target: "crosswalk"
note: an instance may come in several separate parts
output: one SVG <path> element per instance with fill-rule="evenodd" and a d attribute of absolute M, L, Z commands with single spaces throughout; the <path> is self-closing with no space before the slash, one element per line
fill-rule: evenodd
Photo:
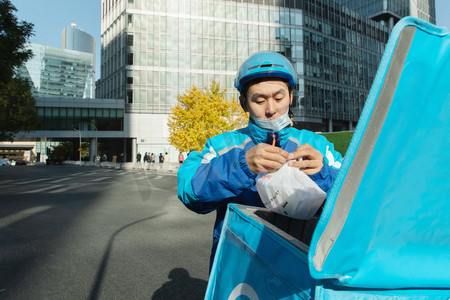
<path fill-rule="evenodd" d="M 58 174 L 46 173 L 45 177 L 22 181 L 14 179 L 5 179 L 0 182 L 1 194 L 5 195 L 12 194 L 20 195 L 46 194 L 61 194 L 69 192 L 75 192 L 81 189 L 84 191 L 95 185 L 103 184 L 106 185 L 124 181 L 123 177 L 128 176 L 131 181 L 149 184 L 152 182 L 163 180 L 164 176 L 156 173 L 138 172 L 132 172 L 124 170 L 108 169 L 94 169 L 88 170 L 85 169 L 71 173 Z"/>

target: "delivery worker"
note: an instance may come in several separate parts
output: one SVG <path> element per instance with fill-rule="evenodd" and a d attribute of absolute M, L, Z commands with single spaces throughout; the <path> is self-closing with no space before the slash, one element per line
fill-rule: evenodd
<path fill-rule="evenodd" d="M 178 197 L 188 208 L 198 213 L 204 214 L 216 210 L 211 260 L 212 264 L 228 203 L 233 203 L 263 207 L 255 185 L 261 173 L 278 171 L 288 160 L 290 166 L 298 168 L 309 176 L 323 191 L 328 192 L 334 181 L 342 161 L 341 155 L 334 150 L 333 144 L 327 141 L 325 137 L 306 130 L 299 130 L 290 126 L 289 108 L 293 100 L 293 91 L 296 81 L 296 74 L 292 65 L 283 55 L 273 52 L 259 52 L 252 55 L 241 64 L 235 79 L 235 86 L 240 94 L 240 103 L 244 110 L 250 114 L 248 126 L 242 129 L 218 135 L 207 140 L 202 152 L 192 152 L 178 170 Z"/>

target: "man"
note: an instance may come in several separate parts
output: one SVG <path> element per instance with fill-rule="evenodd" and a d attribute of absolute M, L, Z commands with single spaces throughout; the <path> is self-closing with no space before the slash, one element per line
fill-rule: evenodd
<path fill-rule="evenodd" d="M 137 154 L 137 155 L 136 159 L 139 164 L 141 160 L 141 155 L 139 151 Z"/>
<path fill-rule="evenodd" d="M 257 180 L 263 173 L 277 171 L 288 161 L 289 166 L 298 168 L 309 176 L 323 191 L 328 192 L 332 185 L 342 162 L 341 156 L 324 137 L 306 130 L 300 130 L 290 127 L 289 108 L 293 100 L 293 90 L 296 80 L 296 74 L 290 62 L 283 56 L 274 52 L 259 52 L 250 56 L 239 68 L 235 81 L 235 86 L 240 93 L 240 103 L 244 110 L 250 114 L 250 119 L 247 127 L 236 131 L 224 133 L 209 139 L 201 152 L 192 152 L 178 170 L 178 197 L 189 209 L 202 214 L 217 210 L 214 232 L 211 260 L 212 264 L 228 203 L 235 203 L 263 207 L 262 203 L 255 186 Z"/>

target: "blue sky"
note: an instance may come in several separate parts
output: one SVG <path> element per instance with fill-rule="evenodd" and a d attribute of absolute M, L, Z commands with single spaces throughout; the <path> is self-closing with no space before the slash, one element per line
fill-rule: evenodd
<path fill-rule="evenodd" d="M 96 39 L 96 59 L 97 63 L 96 70 L 97 78 L 100 73 L 99 65 L 100 61 L 100 21 L 101 1 L 99 0 L 12 0 L 13 5 L 18 9 L 17 15 L 20 20 L 25 20 L 34 24 L 35 35 L 31 38 L 31 42 L 34 43 L 56 47 L 61 47 L 62 42 L 61 38 L 62 32 L 65 26 L 70 26 L 71 23 L 76 23 L 78 28 L 82 28 Z M 446 27 L 450 29 L 450 0 L 436 0 L 436 11 L 437 25 Z"/>

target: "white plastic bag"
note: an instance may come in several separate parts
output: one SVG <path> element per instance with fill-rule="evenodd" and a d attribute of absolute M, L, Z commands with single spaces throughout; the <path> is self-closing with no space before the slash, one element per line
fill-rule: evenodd
<path fill-rule="evenodd" d="M 298 219 L 308 219 L 312 217 L 319 208 L 326 197 L 326 193 L 311 179 L 305 173 L 294 167 L 289 167 L 286 162 L 278 171 L 272 173 L 268 173 L 257 180 L 256 187 L 264 205 L 268 208 L 277 213 Z"/>

